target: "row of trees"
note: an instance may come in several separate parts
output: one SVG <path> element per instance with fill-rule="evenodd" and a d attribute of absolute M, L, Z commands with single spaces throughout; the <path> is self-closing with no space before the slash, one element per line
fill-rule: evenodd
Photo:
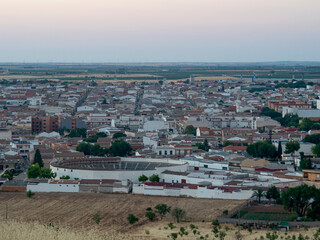
<path fill-rule="evenodd" d="M 56 174 L 51 171 L 53 170 L 45 168 L 44 167 L 43 169 L 44 165 L 40 151 L 37 149 L 35 153 L 33 164 L 33 165 L 28 168 L 27 173 L 27 177 L 30 178 L 52 178 L 56 177 Z"/>
<path fill-rule="evenodd" d="M 320 189 L 318 189 L 314 186 L 309 186 L 305 184 L 303 185 L 285 190 L 280 194 L 277 188 L 273 186 L 269 190 L 265 192 L 260 189 L 254 192 L 253 196 L 257 198 L 260 203 L 262 197 L 265 197 L 269 199 L 274 199 L 278 203 L 282 203 L 282 204 L 286 210 L 297 213 L 299 217 L 305 217 L 311 220 L 320 220 Z"/>
<path fill-rule="evenodd" d="M 280 141 L 277 148 L 267 140 L 263 140 L 265 141 L 259 141 L 253 144 L 248 145 L 247 150 L 246 150 L 248 154 L 254 157 L 269 158 L 274 159 L 276 158 L 281 159 L 282 157 L 282 145 Z M 284 153 L 287 154 L 291 154 L 293 158 L 293 154 L 300 149 L 300 145 L 299 142 L 295 141 L 291 141 L 287 143 L 286 142 L 285 148 L 286 146 Z"/>
<path fill-rule="evenodd" d="M 247 149 L 247 153 L 254 157 L 267 158 L 275 158 L 277 154 L 277 151 L 275 146 L 268 141 L 266 140 L 264 141 L 259 141 L 253 144 L 248 145 Z"/>
<path fill-rule="evenodd" d="M 159 175 L 155 174 L 151 175 L 149 178 L 143 174 L 143 175 L 140 176 L 138 180 L 141 182 L 144 182 L 149 180 L 151 182 L 159 182 L 160 180 L 160 179 Z"/>
<path fill-rule="evenodd" d="M 128 156 L 132 150 L 132 148 L 130 144 L 123 140 L 118 140 L 114 141 L 110 147 L 111 148 L 104 148 L 97 144 L 92 144 L 83 142 L 78 145 L 76 149 L 77 151 L 82 152 L 86 155 L 99 156 L 111 155 L 115 156 L 119 156 L 123 157 L 124 156 Z"/>
<path fill-rule="evenodd" d="M 150 221 L 154 221 L 157 217 L 158 216 L 162 219 L 169 213 L 171 213 L 171 215 L 176 222 L 178 223 L 186 217 L 186 213 L 183 209 L 177 208 L 175 208 L 171 209 L 171 207 L 165 204 L 157 204 L 154 208 L 154 210 L 150 207 L 149 206 L 146 210 L 145 217 L 149 219 Z M 127 219 L 130 224 L 133 224 L 139 221 L 139 217 L 138 219 L 134 214 L 128 214 L 128 215 Z"/>
<path fill-rule="evenodd" d="M 283 118 L 281 113 L 279 113 L 274 110 L 267 107 L 265 107 L 260 114 L 262 116 L 268 116 L 277 121 L 283 126 L 288 127 L 294 127 L 298 128 L 303 131 L 308 131 L 312 129 L 315 130 L 319 130 L 320 128 L 320 123 L 316 123 L 314 122 L 309 118 L 303 118 L 300 124 L 299 123 L 300 119 L 298 115 L 296 114 L 286 114 Z"/>

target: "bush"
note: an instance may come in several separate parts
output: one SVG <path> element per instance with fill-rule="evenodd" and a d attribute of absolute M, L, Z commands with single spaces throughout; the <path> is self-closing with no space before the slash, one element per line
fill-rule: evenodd
<path fill-rule="evenodd" d="M 174 208 L 171 212 L 172 217 L 177 221 L 178 224 L 182 219 L 184 219 L 186 216 L 186 212 L 182 209 L 178 208 Z"/>
<path fill-rule="evenodd" d="M 127 218 L 128 222 L 131 224 L 133 224 L 139 220 L 135 215 L 131 214 L 129 214 Z"/>
<path fill-rule="evenodd" d="M 30 189 L 27 193 L 27 197 L 30 198 L 36 194 L 34 193 L 33 193 Z"/>
<path fill-rule="evenodd" d="M 102 218 L 99 213 L 96 213 L 93 217 L 92 219 L 97 223 L 95 224 L 99 224 Z"/>
<path fill-rule="evenodd" d="M 148 180 L 148 177 L 144 175 L 141 175 L 138 180 L 140 181 L 138 182 L 144 182 Z"/>
<path fill-rule="evenodd" d="M 159 182 L 160 181 L 160 177 L 156 174 L 154 174 L 150 176 L 149 179 L 151 182 Z"/>
<path fill-rule="evenodd" d="M 145 214 L 146 217 L 151 221 L 152 221 L 156 218 L 156 214 L 155 213 L 151 211 L 147 211 Z"/>

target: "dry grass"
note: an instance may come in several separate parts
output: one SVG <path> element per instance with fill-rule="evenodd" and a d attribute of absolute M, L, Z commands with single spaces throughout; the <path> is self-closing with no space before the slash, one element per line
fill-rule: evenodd
<path fill-rule="evenodd" d="M 29 240 L 67 240 L 111 240 L 126 239 L 130 240 L 137 239 L 142 239 L 144 238 L 139 238 L 128 235 L 122 235 L 115 233 L 104 233 L 96 229 L 92 229 L 87 231 L 81 230 L 76 231 L 72 229 L 67 228 L 63 228 L 52 225 L 48 225 L 41 224 L 37 222 L 24 222 L 10 221 L 6 222 L 2 221 L 4 222 L 0 222 L 0 240 L 23 240 L 21 239 Z"/>
<path fill-rule="evenodd" d="M 89 230 L 85 229 L 74 229 L 39 223 L 40 222 L 19 222 L 11 220 L 7 222 L 3 221 L 0 222 L 0 240 L 44 240 L 96 240 L 136 240 L 145 239 L 161 240 L 167 239 L 173 233 L 178 233 L 181 226 L 184 227 L 188 234 L 177 238 L 188 240 L 200 239 L 200 237 L 208 235 L 208 239 L 220 239 L 215 237 L 212 231 L 212 226 L 210 223 L 194 222 L 192 223 L 197 226 L 197 232 L 195 235 L 190 228 L 189 223 L 174 224 L 175 228 L 173 229 L 168 228 L 167 222 L 154 222 L 143 226 L 131 233 L 117 233 L 104 231 L 104 230 L 97 227 L 94 227 Z M 300 233 L 304 237 L 308 236 L 311 240 L 317 229 L 313 228 L 306 230 L 304 228 L 288 232 L 277 232 L 278 239 L 285 239 L 289 236 L 295 236 L 297 240 Z M 246 230 L 241 230 L 240 232 L 243 240 L 250 240 L 259 239 L 262 235 L 266 240 L 266 233 L 271 231 L 259 230 L 254 230 L 250 233 Z M 222 225 L 220 231 L 226 232 L 225 240 L 231 240 L 236 239 L 237 227 L 230 225 Z M 226 226 L 230 229 L 226 231 Z"/>
<path fill-rule="evenodd" d="M 192 221 L 201 222 L 202 220 L 211 221 L 221 214 L 223 210 L 228 209 L 231 211 L 244 201 L 200 199 L 168 197 L 146 196 L 127 194 L 86 194 L 72 193 L 68 194 L 64 193 L 36 193 L 33 198 L 27 198 L 26 193 L 18 193 L 0 192 L 0 220 L 5 218 L 5 202 L 8 202 L 8 219 L 25 222 L 36 221 L 43 223 L 52 223 L 56 225 L 82 229 L 83 228 L 90 229 L 98 225 L 91 219 L 98 211 L 102 219 L 99 225 L 99 229 L 105 231 L 115 231 L 124 233 L 133 231 L 141 225 L 148 223 L 145 217 L 145 208 L 152 207 L 160 203 L 164 203 L 170 206 L 184 209 Z M 130 226 L 127 221 L 127 216 L 131 213 L 135 215 L 140 219 L 138 225 Z M 163 221 L 172 221 L 171 215 Z"/>

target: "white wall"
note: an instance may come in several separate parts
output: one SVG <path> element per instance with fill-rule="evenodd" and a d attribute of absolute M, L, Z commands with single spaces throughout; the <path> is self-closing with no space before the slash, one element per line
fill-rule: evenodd
<path fill-rule="evenodd" d="M 43 183 L 40 183 L 36 184 L 28 184 L 27 187 L 27 191 L 31 190 L 33 192 L 79 192 L 79 184 L 57 184 Z"/>
<path fill-rule="evenodd" d="M 141 184 L 133 184 L 133 194 L 138 194 L 158 196 L 181 196 L 199 198 L 223 199 L 243 200 L 248 199 L 252 197 L 254 190 L 240 190 L 229 192 L 225 192 L 222 190 L 217 188 L 211 189 L 206 188 L 208 187 L 200 187 L 199 185 L 197 189 L 181 188 L 164 188 L 161 186 L 149 186 Z"/>

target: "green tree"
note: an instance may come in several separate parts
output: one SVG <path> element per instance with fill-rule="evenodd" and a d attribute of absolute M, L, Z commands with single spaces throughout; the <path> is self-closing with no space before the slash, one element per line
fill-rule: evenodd
<path fill-rule="evenodd" d="M 114 134 L 112 138 L 115 139 L 123 137 L 126 137 L 127 135 L 121 132 L 118 132 Z"/>
<path fill-rule="evenodd" d="M 246 151 L 247 151 L 248 154 L 254 157 L 273 158 L 276 156 L 276 149 L 274 145 L 270 143 L 266 140 L 264 141 L 259 141 L 253 144 L 249 144 Z"/>
<path fill-rule="evenodd" d="M 135 215 L 131 214 L 129 214 L 127 218 L 127 219 L 130 224 L 134 224 L 134 223 L 139 221 L 139 220 Z"/>
<path fill-rule="evenodd" d="M 91 151 L 92 145 L 87 143 L 82 142 L 82 143 L 79 144 L 76 148 L 77 151 L 82 152 L 86 155 L 91 155 Z"/>
<path fill-rule="evenodd" d="M 320 157 L 320 143 L 316 144 L 318 145 L 315 145 L 311 148 L 312 152 L 316 157 Z"/>
<path fill-rule="evenodd" d="M 275 199 L 273 200 L 278 201 L 280 198 L 280 193 L 276 187 L 275 186 L 271 186 L 273 187 L 269 188 L 265 195 L 268 199 Z"/>
<path fill-rule="evenodd" d="M 231 145 L 233 145 L 233 143 L 232 142 L 227 140 L 228 141 L 224 141 L 223 146 L 224 147 Z"/>
<path fill-rule="evenodd" d="M 143 175 L 140 176 L 138 180 L 141 182 L 144 182 L 148 180 L 148 177 L 143 174 Z"/>
<path fill-rule="evenodd" d="M 299 142 L 295 141 L 289 141 L 291 142 L 287 142 L 286 145 L 285 153 L 287 154 L 291 154 L 291 155 L 293 159 L 294 153 L 294 152 L 299 150 L 300 149 L 300 145 Z"/>
<path fill-rule="evenodd" d="M 277 155 L 278 159 L 280 159 L 281 161 L 282 157 L 282 144 L 280 140 L 278 144 Z"/>
<path fill-rule="evenodd" d="M 187 126 L 186 127 L 184 133 L 185 134 L 189 134 L 196 135 L 196 130 L 197 130 L 193 125 L 189 125 Z"/>
<path fill-rule="evenodd" d="M 155 210 L 156 209 L 158 214 L 160 215 L 161 219 L 163 219 L 163 218 L 166 214 L 170 212 L 171 208 L 172 207 L 169 207 L 165 204 L 159 204 L 155 206 Z"/>
<path fill-rule="evenodd" d="M 178 223 L 186 217 L 186 212 L 182 209 L 178 208 L 174 208 L 173 210 L 172 208 L 171 214 L 172 216 L 176 221 Z"/>
<path fill-rule="evenodd" d="M 27 177 L 30 178 L 38 178 L 40 174 L 41 170 L 41 168 L 40 168 L 38 163 L 37 163 L 33 165 L 28 168 L 27 173 Z"/>
<path fill-rule="evenodd" d="M 41 154 L 39 149 L 37 149 L 35 153 L 34 158 L 33 164 L 38 164 L 41 169 L 44 165 Z"/>
<path fill-rule="evenodd" d="M 41 170 L 40 168 L 39 178 L 53 178 L 57 175 L 54 173 L 53 173 L 51 169 L 42 168 Z"/>
<path fill-rule="evenodd" d="M 261 203 L 261 198 L 264 196 L 263 191 L 262 189 L 260 189 L 256 190 L 253 194 L 253 196 L 257 198 L 259 203 Z"/>
<path fill-rule="evenodd" d="M 159 182 L 160 180 L 160 179 L 159 175 L 155 174 L 154 174 L 150 176 L 149 179 L 151 182 Z"/>
<path fill-rule="evenodd" d="M 301 122 L 299 127 L 300 129 L 300 130 L 304 131 L 308 131 L 312 129 L 314 123 L 313 122 L 310 118 L 303 118 L 302 122 Z"/>
<path fill-rule="evenodd" d="M 152 221 L 156 218 L 156 214 L 154 212 L 150 211 L 146 211 L 145 216 L 151 221 Z"/>
<path fill-rule="evenodd" d="M 69 135 L 68 133 L 67 137 L 75 138 L 73 137 L 79 137 L 86 138 L 87 136 L 87 129 L 85 128 L 78 128 L 74 129 L 71 129 Z"/>
<path fill-rule="evenodd" d="M 206 138 L 203 143 L 204 149 L 204 150 L 208 152 L 210 148 L 209 143 L 208 145 L 208 141 Z"/>
<path fill-rule="evenodd" d="M 113 142 L 109 150 L 115 156 L 119 156 L 123 157 L 129 155 L 132 150 L 132 148 L 130 144 L 122 140 L 117 140 Z"/>
<path fill-rule="evenodd" d="M 282 192 L 282 194 L 281 199 L 285 209 L 290 211 L 294 211 L 301 217 L 305 216 L 307 209 L 311 206 L 312 202 L 313 199 L 317 190 L 314 186 L 309 186 L 305 184 L 300 186 L 292 188 L 287 189 L 287 190 Z"/>
<path fill-rule="evenodd" d="M 309 142 L 315 144 L 316 144 L 320 143 L 320 134 L 311 134 L 313 135 L 308 135 L 302 140 L 305 142 Z"/>
<path fill-rule="evenodd" d="M 301 170 L 308 169 L 313 169 L 312 164 L 312 162 L 310 158 L 302 158 L 300 161 L 300 168 Z"/>

